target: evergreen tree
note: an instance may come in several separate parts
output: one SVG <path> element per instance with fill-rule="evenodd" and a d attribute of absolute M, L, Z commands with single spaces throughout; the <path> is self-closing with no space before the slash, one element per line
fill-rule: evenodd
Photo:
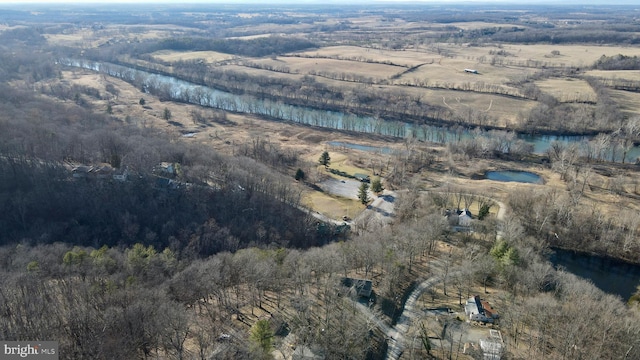
<path fill-rule="evenodd" d="M 360 186 L 359 189 L 358 197 L 360 200 L 362 204 L 366 204 L 370 201 L 368 193 L 369 188 L 369 184 L 363 182 Z"/>
<path fill-rule="evenodd" d="M 269 324 L 268 320 L 263 319 L 258 321 L 252 326 L 251 331 L 250 338 L 256 351 L 261 353 L 261 358 L 269 358 L 272 348 L 272 340 L 274 335 L 272 330 Z"/>
<path fill-rule="evenodd" d="M 331 158 L 330 157 L 329 153 L 326 151 L 324 151 L 321 155 L 319 159 L 319 163 L 324 166 L 327 167 L 329 166 Z"/>
<path fill-rule="evenodd" d="M 299 168 L 298 168 L 295 175 L 295 180 L 300 180 L 305 178 L 305 174 L 303 170 Z"/>
<path fill-rule="evenodd" d="M 479 220 L 483 220 L 488 214 L 489 216 L 490 206 L 489 204 L 483 204 L 479 210 L 478 217 Z"/>
<path fill-rule="evenodd" d="M 382 185 L 381 181 L 379 177 L 376 177 L 372 180 L 371 185 L 371 191 L 373 191 L 375 193 L 379 193 L 383 191 L 384 189 Z"/>

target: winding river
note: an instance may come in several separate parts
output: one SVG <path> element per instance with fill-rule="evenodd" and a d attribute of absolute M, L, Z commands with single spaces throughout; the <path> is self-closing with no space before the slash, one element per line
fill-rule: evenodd
<path fill-rule="evenodd" d="M 229 111 L 266 116 L 275 119 L 319 127 L 383 135 L 402 138 L 412 136 L 424 141 L 444 144 L 476 136 L 472 131 L 431 125 L 417 125 L 396 121 L 391 121 L 376 117 L 362 116 L 336 111 L 321 110 L 309 107 L 292 105 L 248 95 L 238 95 L 189 82 L 165 75 L 156 74 L 120 65 L 73 59 L 58 60 L 63 65 L 88 69 L 116 77 L 135 84 L 141 84 L 144 91 L 161 91 L 172 98 L 203 106 L 217 108 Z M 532 145 L 534 153 L 542 154 L 556 141 L 566 144 L 577 143 L 585 146 L 592 137 L 584 136 L 518 135 L 517 138 Z M 640 156 L 640 147 L 634 147 L 627 155 L 626 160 L 633 161 Z M 622 153 L 606 156 L 620 162 Z"/>

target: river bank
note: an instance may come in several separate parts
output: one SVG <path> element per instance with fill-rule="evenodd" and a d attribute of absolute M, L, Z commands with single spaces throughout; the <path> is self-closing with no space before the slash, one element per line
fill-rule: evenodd
<path fill-rule="evenodd" d="M 430 118 L 421 118 L 412 123 L 408 117 L 402 117 L 402 121 L 375 116 L 359 115 L 349 112 L 315 108 L 273 100 L 246 94 L 237 94 L 190 82 L 171 76 L 141 70 L 120 65 L 81 60 L 66 59 L 59 62 L 65 65 L 83 68 L 120 78 L 157 95 L 171 100 L 215 108 L 238 113 L 254 114 L 268 118 L 289 121 L 301 124 L 334 129 L 404 138 L 411 137 L 438 144 L 445 144 L 478 137 L 478 133 L 466 124 L 449 124 L 432 125 L 427 123 Z M 520 140 L 532 145 L 534 154 L 544 154 L 554 143 L 558 142 L 566 146 L 574 143 L 587 146 L 592 136 L 586 135 L 555 135 L 547 134 L 533 135 L 513 132 L 518 136 L 510 141 Z M 634 147 L 626 155 L 627 160 L 640 157 L 640 147 Z M 620 154 L 612 157 L 617 161 L 621 161 Z"/>

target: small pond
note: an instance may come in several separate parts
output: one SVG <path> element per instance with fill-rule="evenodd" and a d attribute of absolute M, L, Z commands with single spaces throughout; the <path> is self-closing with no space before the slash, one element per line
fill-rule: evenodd
<path fill-rule="evenodd" d="M 554 249 L 554 253 L 551 255 L 550 260 L 554 266 L 562 268 L 578 276 L 589 280 L 597 287 L 610 294 L 618 295 L 626 302 L 635 291 L 637 286 L 640 285 L 640 266 L 604 257 L 574 252 L 566 250 Z"/>
<path fill-rule="evenodd" d="M 502 171 L 490 171 L 485 173 L 485 178 L 496 181 L 509 182 L 518 182 L 525 183 L 542 184 L 543 182 L 542 178 L 538 175 L 534 173 L 523 171 L 507 170 Z"/>

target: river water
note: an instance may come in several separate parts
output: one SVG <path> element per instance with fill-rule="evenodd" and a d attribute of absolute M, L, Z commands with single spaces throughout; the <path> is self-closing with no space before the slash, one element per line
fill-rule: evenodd
<path fill-rule="evenodd" d="M 173 98 L 199 105 L 236 112 L 260 115 L 291 122 L 320 127 L 398 137 L 402 138 L 412 136 L 427 142 L 444 143 L 453 142 L 476 135 L 471 131 L 431 125 L 417 125 L 396 121 L 390 121 L 379 117 L 363 116 L 336 111 L 321 110 L 308 107 L 292 105 L 248 95 L 238 95 L 185 81 L 172 77 L 148 72 L 119 65 L 74 59 L 59 60 L 63 65 L 86 68 L 138 84 L 143 84 L 144 89 L 162 90 Z M 556 141 L 565 144 L 577 143 L 586 145 L 590 137 L 584 136 L 518 135 L 519 139 L 531 144 L 535 154 L 543 154 Z M 627 155 L 627 161 L 633 161 L 640 156 L 640 147 L 635 147 Z M 621 161 L 621 152 L 616 157 L 616 161 Z"/>
<path fill-rule="evenodd" d="M 316 109 L 308 107 L 291 105 L 247 95 L 238 95 L 195 84 L 172 77 L 143 71 L 119 65 L 80 60 L 67 59 L 59 61 L 64 65 L 88 69 L 107 74 L 137 84 L 143 84 L 144 89 L 160 89 L 171 94 L 172 98 L 199 105 L 237 112 L 267 116 L 271 118 L 313 126 L 398 137 L 414 136 L 421 140 L 438 143 L 446 143 L 474 136 L 473 132 L 459 129 L 453 130 L 444 126 L 416 125 L 370 117 Z M 625 300 L 629 298 L 640 282 L 640 266 L 628 264 L 605 258 L 557 250 L 551 259 L 552 263 L 582 277 L 589 279 L 603 291 L 621 296 Z M 565 145 L 575 143 L 585 145 L 592 137 L 582 136 L 517 135 L 519 139 L 531 143 L 534 153 L 541 154 L 547 151 L 553 142 L 559 141 Z M 384 147 L 370 147 L 362 145 L 335 142 L 333 146 L 353 147 L 362 150 L 388 154 L 392 150 Z M 627 155 L 627 161 L 633 161 L 640 156 L 640 147 L 634 147 Z M 621 161 L 620 156 L 615 159 Z"/>

